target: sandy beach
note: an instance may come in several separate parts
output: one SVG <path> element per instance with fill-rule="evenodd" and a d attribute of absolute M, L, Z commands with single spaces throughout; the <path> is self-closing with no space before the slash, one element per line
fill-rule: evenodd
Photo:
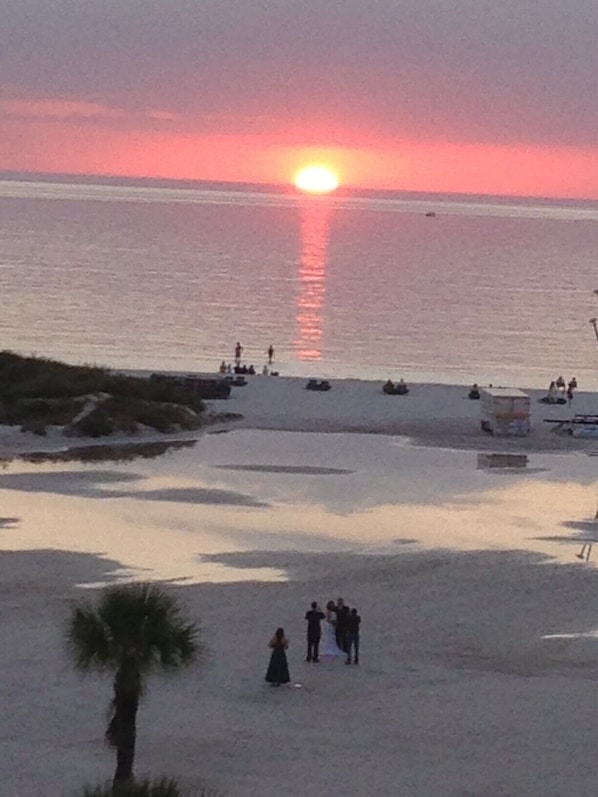
<path fill-rule="evenodd" d="M 598 2 L 349 0 L 0 0 L 0 608 L 0 797 L 598 797 L 598 45 Z M 340 604 L 360 615 L 359 661 L 337 648 L 333 614 Z M 315 605 L 325 610 L 319 661 L 310 656 Z"/>
<path fill-rule="evenodd" d="M 326 394 L 305 391 L 305 379 L 258 377 L 209 410 L 243 415 L 231 424 L 209 426 L 194 446 L 151 461 L 37 464 L 9 459 L 19 452 L 65 447 L 58 433 L 45 440 L 0 430 L 3 457 L 0 571 L 4 610 L 0 649 L 5 727 L 0 744 L 4 796 L 77 796 L 84 784 L 105 781 L 113 774 L 114 754 L 101 743 L 111 687 L 110 677 L 78 678 L 66 659 L 62 632 L 70 605 L 95 596 L 101 585 L 128 578 L 166 580 L 201 627 L 206 651 L 204 662 L 178 677 L 152 679 L 138 715 L 137 774 L 176 775 L 184 787 L 230 797 L 318 794 L 395 797 L 586 797 L 594 791 L 598 773 L 593 747 L 597 705 L 592 686 L 598 676 L 598 583 L 594 563 L 576 558 L 582 543 L 595 538 L 597 442 L 557 434 L 542 419 L 595 411 L 596 396 L 579 391 L 572 408 L 539 404 L 540 392 L 532 392 L 532 433 L 526 438 L 493 439 L 479 430 L 479 407 L 463 386 L 412 385 L 408 397 L 382 395 L 379 383 L 339 379 Z M 323 602 L 340 595 L 363 616 L 361 664 L 347 667 L 340 661 L 306 664 L 304 614 L 313 599 Z M 270 636 L 279 624 L 289 635 L 290 686 L 272 690 L 264 682 Z M 478 453 L 510 450 L 529 454 L 526 468 L 490 470 L 478 467 Z"/>
<path fill-rule="evenodd" d="M 303 432 L 384 434 L 404 437 L 415 444 L 457 448 L 535 451 L 593 450 L 598 447 L 598 437 L 579 438 L 558 432 L 553 421 L 570 419 L 575 414 L 595 414 L 598 410 L 598 393 L 577 391 L 571 405 L 548 405 L 539 401 L 547 391 L 522 387 L 530 395 L 531 433 L 524 437 L 496 437 L 483 433 L 480 427 L 480 402 L 467 398 L 470 385 L 410 384 L 408 396 L 384 395 L 380 381 L 353 379 L 330 379 L 331 389 L 328 393 L 305 390 L 307 380 L 299 377 L 272 377 L 252 376 L 245 387 L 234 387 L 228 400 L 207 402 L 207 430 L 237 428 Z M 0 457 L 11 457 L 21 452 L 52 450 L 96 443 L 111 445 L 135 441 L 163 441 L 165 436 L 152 430 L 135 436 L 113 435 L 108 439 L 91 440 L 64 437 L 58 428 L 49 427 L 46 437 L 21 432 L 17 426 L 0 428 Z M 176 439 L 192 439 L 198 436 L 195 431 L 172 436 Z M 239 416 L 233 420 L 220 421 L 223 414 Z M 214 373 L 201 376 L 218 378 Z"/>
<path fill-rule="evenodd" d="M 544 421 L 571 418 L 575 413 L 586 414 L 596 413 L 598 406 L 598 394 L 580 391 L 576 392 L 571 405 L 547 405 L 538 400 L 547 394 L 545 390 L 524 389 L 530 397 L 532 431 L 527 437 L 491 438 L 480 429 L 480 402 L 468 399 L 469 386 L 436 384 L 411 384 L 407 396 L 386 395 L 382 391 L 382 382 L 355 379 L 329 380 L 332 388 L 328 392 L 306 391 L 306 379 L 288 377 L 250 377 L 247 387 L 234 388 L 230 398 L 225 402 L 227 411 L 238 412 L 244 416 L 237 424 L 245 428 L 316 432 L 348 432 L 373 433 L 404 436 L 419 444 L 464 448 L 486 449 L 557 450 L 592 449 L 598 444 L 598 439 L 581 439 L 555 433 L 555 425 Z"/>

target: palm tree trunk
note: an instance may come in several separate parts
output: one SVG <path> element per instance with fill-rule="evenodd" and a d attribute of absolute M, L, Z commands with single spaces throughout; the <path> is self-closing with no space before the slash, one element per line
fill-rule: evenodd
<path fill-rule="evenodd" d="M 117 764 L 113 782 L 113 794 L 118 795 L 120 787 L 133 779 L 133 767 L 135 755 L 136 731 L 136 718 L 138 709 L 140 692 L 139 688 L 140 680 L 136 668 L 129 668 L 121 667 L 117 672 L 114 683 L 114 701 L 115 713 L 113 721 L 114 737 L 117 753 Z"/>

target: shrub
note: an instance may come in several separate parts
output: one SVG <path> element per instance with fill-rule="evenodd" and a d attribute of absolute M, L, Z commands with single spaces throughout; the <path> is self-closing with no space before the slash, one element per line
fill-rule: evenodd
<path fill-rule="evenodd" d="M 31 420 L 27 422 L 22 424 L 20 428 L 20 432 L 30 432 L 36 435 L 41 436 L 46 436 L 47 432 L 47 428 L 44 422 L 35 420 Z"/>
<path fill-rule="evenodd" d="M 114 793 L 112 783 L 95 787 L 86 787 L 81 797 L 222 797 L 222 794 L 203 789 L 190 792 L 183 792 L 175 779 L 164 779 L 154 781 L 148 780 L 133 782 L 121 786 L 118 791 Z"/>
<path fill-rule="evenodd" d="M 93 788 L 87 787 L 83 793 L 83 797 L 184 797 L 183 793 L 178 786 L 176 780 L 164 778 L 158 781 L 153 781 L 147 780 L 128 783 L 120 786 L 116 792 L 113 791 L 112 783 Z"/>
<path fill-rule="evenodd" d="M 113 431 L 113 424 L 109 414 L 102 406 L 98 406 L 71 427 L 75 431 L 80 435 L 95 438 L 110 435 Z"/>
<path fill-rule="evenodd" d="M 173 404 L 156 403 L 145 403 L 139 407 L 136 416 L 137 421 L 142 424 L 149 426 L 163 433 L 175 431 L 177 428 L 190 429 L 196 428 L 199 424 L 199 418 L 191 411 L 184 406 Z"/>
<path fill-rule="evenodd" d="M 43 358 L 31 357 L 23 357 L 12 352 L 4 351 L 0 353 L 0 396 L 11 396 L 49 398 L 75 396 L 94 391 L 102 391 L 110 374 L 104 369 L 90 366 L 74 366 Z"/>
<path fill-rule="evenodd" d="M 103 436 L 117 430 L 134 431 L 139 422 L 163 432 L 170 432 L 174 427 L 195 428 L 200 425 L 197 416 L 205 408 L 200 396 L 203 390 L 231 390 L 226 382 L 156 375 L 152 378 L 138 377 L 115 373 L 95 366 L 74 366 L 43 358 L 21 356 L 9 351 L 0 351 L 0 422 L 25 424 L 32 420 L 39 424 L 68 425 L 80 409 L 80 398 L 89 395 L 107 394 L 113 398 L 105 404 L 105 414 L 95 411 L 76 424 L 71 431 L 95 437 Z"/>

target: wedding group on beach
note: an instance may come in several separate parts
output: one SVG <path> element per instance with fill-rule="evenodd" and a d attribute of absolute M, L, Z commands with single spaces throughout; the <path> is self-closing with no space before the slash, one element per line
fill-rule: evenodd
<path fill-rule="evenodd" d="M 360 634 L 361 618 L 356 608 L 351 608 L 345 604 L 343 598 L 339 597 L 336 602 L 330 600 L 326 605 L 326 611 L 322 612 L 316 600 L 312 602 L 310 608 L 305 615 L 307 626 L 307 649 L 306 662 L 319 663 L 321 659 L 332 659 L 344 657 L 347 665 L 359 663 Z M 291 682 L 286 652 L 289 644 L 283 628 L 278 628 L 269 643 L 271 654 L 265 680 L 273 686 L 278 686 Z M 324 629 L 322 633 L 322 622 L 324 622 Z"/>

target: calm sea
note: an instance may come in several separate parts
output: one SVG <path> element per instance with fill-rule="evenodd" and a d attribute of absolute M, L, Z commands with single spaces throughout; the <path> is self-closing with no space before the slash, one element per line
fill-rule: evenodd
<path fill-rule="evenodd" d="M 128 369 L 190 371 L 216 370 L 221 360 L 231 361 L 236 340 L 244 346 L 243 360 L 261 370 L 269 344 L 275 347 L 275 367 L 284 375 L 388 378 L 424 381 L 543 386 L 559 374 L 577 377 L 581 388 L 598 388 L 598 343 L 590 319 L 598 315 L 598 204 L 443 197 L 305 197 L 249 190 L 46 183 L 5 180 L 0 181 L 0 283 L 2 299 L 0 348 L 66 360 Z"/>

